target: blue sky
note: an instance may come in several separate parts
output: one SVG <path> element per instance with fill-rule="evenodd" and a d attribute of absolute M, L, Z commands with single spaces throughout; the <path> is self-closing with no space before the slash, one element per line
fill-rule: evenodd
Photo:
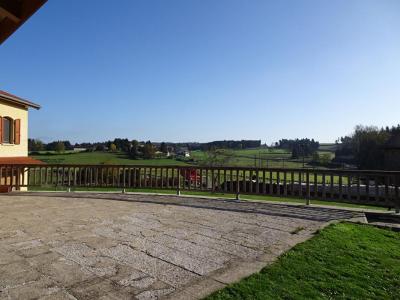
<path fill-rule="evenodd" d="M 400 123 L 400 0 L 273 1 L 261 0 L 128 0 L 124 1 L 86 0 L 49 0 L 47 4 L 0 47 L 1 70 L 0 88 L 39 103 L 44 108 L 30 113 L 30 137 L 46 140 L 68 139 L 73 142 L 98 141 L 120 137 L 132 139 L 159 141 L 204 141 L 228 139 L 260 139 L 269 143 L 282 138 L 309 137 L 325 142 L 334 141 L 337 137 L 350 133 L 356 124 L 384 126 Z"/>

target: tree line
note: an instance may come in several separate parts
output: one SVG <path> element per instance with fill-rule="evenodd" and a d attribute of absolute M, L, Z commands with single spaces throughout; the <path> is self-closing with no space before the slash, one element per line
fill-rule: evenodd
<path fill-rule="evenodd" d="M 360 169 L 384 169 L 385 167 L 384 161 L 385 151 L 385 147 L 389 140 L 393 137 L 400 134 L 400 125 L 391 127 L 379 128 L 375 126 L 366 126 L 358 125 L 352 134 L 340 138 L 340 143 L 338 148 L 335 153 L 336 158 L 334 159 L 338 162 L 349 163 L 353 163 Z"/>
<path fill-rule="evenodd" d="M 33 152 L 52 151 L 60 153 L 77 148 L 84 149 L 89 152 L 97 151 L 122 152 L 127 153 L 132 159 L 151 159 L 156 157 L 157 152 L 164 154 L 170 153 L 173 154 L 179 153 L 184 151 L 207 150 L 218 148 L 229 149 L 243 149 L 261 147 L 261 140 L 247 140 L 235 141 L 231 140 L 227 141 L 217 141 L 206 143 L 172 143 L 168 142 L 154 143 L 147 141 L 130 140 L 126 138 L 117 138 L 105 142 L 87 143 L 77 143 L 73 144 L 67 140 L 54 141 L 47 144 L 37 139 L 28 139 L 28 145 L 29 151 Z"/>
<path fill-rule="evenodd" d="M 212 149 L 240 149 L 259 148 L 261 145 L 261 140 L 242 140 L 238 141 L 232 140 L 225 140 L 221 141 L 216 141 L 205 143 L 201 145 L 201 150 L 208 151 Z"/>
<path fill-rule="evenodd" d="M 283 149 L 290 151 L 291 151 L 293 159 L 311 156 L 315 154 L 319 147 L 319 142 L 318 142 L 313 139 L 303 138 L 301 139 L 282 139 L 278 141 L 275 145 L 276 148 Z"/>

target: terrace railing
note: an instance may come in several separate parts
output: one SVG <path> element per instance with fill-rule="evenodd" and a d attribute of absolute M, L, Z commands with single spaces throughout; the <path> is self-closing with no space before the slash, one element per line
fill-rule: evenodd
<path fill-rule="evenodd" d="M 312 199 L 382 206 L 399 209 L 400 205 L 399 187 L 400 183 L 400 171 L 369 171 L 322 169 L 257 168 L 249 167 L 202 167 L 194 166 L 110 165 L 0 165 L 0 186 L 7 187 L 13 190 L 30 189 L 65 188 L 69 190 L 76 188 L 118 188 L 122 190 L 133 189 L 163 189 L 176 190 L 177 194 L 187 190 L 219 192 L 235 194 L 237 198 L 242 194 L 270 195 L 274 196 L 304 198 L 308 205 Z"/>

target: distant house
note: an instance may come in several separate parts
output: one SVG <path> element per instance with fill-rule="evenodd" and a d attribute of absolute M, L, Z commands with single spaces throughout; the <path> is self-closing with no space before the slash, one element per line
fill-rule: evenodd
<path fill-rule="evenodd" d="M 187 149 L 189 148 L 183 147 L 179 148 L 178 148 L 176 152 L 177 155 L 185 157 L 190 157 L 190 151 Z"/>
<path fill-rule="evenodd" d="M 385 170 L 400 171 L 400 133 L 399 133 L 392 136 L 385 145 L 384 150 L 384 162 Z"/>
<path fill-rule="evenodd" d="M 28 157 L 28 109 L 31 108 L 40 109 L 39 105 L 26 100 L 3 91 L 0 91 L 0 166 L 11 165 L 41 164 L 41 162 Z M 7 173 L 2 172 L 0 178 L 0 186 L 6 186 L 10 185 L 10 176 L 7 176 Z M 17 180 L 18 176 L 14 176 L 13 180 Z"/>
<path fill-rule="evenodd" d="M 174 148 L 171 146 L 167 146 L 167 150 L 166 157 L 170 157 L 175 156 Z"/>

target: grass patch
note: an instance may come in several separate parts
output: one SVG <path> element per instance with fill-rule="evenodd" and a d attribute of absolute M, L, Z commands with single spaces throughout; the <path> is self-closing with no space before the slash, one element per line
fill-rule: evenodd
<path fill-rule="evenodd" d="M 222 162 L 227 156 L 231 158 L 225 164 L 229 166 L 246 167 L 262 167 L 293 168 L 300 168 L 304 166 L 302 160 L 297 160 L 291 159 L 291 153 L 286 150 L 278 149 L 255 148 L 255 149 L 232 150 L 222 149 L 218 149 L 219 153 L 216 157 Z M 207 165 L 208 163 L 207 153 L 201 150 L 191 151 L 191 157 L 197 165 Z M 307 157 L 307 162 L 311 159 Z"/>
<path fill-rule="evenodd" d="M 400 233 L 365 225 L 346 223 L 341 223 L 324 228 L 316 237 L 295 247 L 280 257 L 277 262 L 261 271 L 206 298 L 208 300 L 239 299 L 400 299 Z"/>
<path fill-rule="evenodd" d="M 142 159 L 131 159 L 127 154 L 120 152 L 75 152 L 71 153 L 64 153 L 60 154 L 54 153 L 49 154 L 31 155 L 35 159 L 40 160 L 48 164 L 82 164 L 86 165 L 89 164 L 112 165 L 152 165 L 156 166 L 171 165 L 187 165 L 187 163 L 173 159 L 162 158 L 158 158 L 146 160 Z"/>

